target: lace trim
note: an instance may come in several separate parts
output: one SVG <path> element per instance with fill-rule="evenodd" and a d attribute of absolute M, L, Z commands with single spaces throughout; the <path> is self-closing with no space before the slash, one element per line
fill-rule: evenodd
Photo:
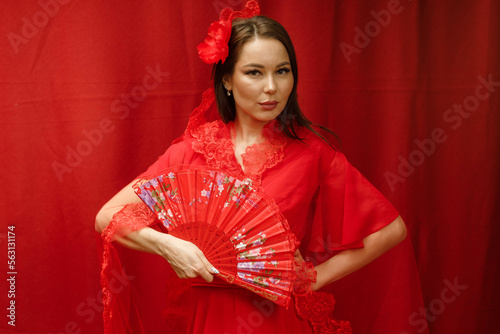
<path fill-rule="evenodd" d="M 188 303 L 191 284 L 191 280 L 187 279 L 182 279 L 177 276 L 173 269 L 169 266 L 169 273 L 165 288 L 166 293 L 165 308 L 161 311 L 162 316 L 169 325 L 170 328 L 176 333 L 187 333 L 187 329 L 191 305 Z"/>
<path fill-rule="evenodd" d="M 236 177 L 243 178 L 250 178 L 253 185 L 261 185 L 261 174 L 267 169 L 275 166 L 284 159 L 284 148 L 287 143 L 287 137 L 275 126 L 274 122 L 271 122 L 263 128 L 263 142 L 249 146 L 246 151 L 242 156 L 244 171 L 236 162 L 234 154 L 234 148 L 229 127 L 219 120 L 201 125 L 196 129 L 191 131 L 191 135 L 195 139 L 192 144 L 192 148 L 196 152 L 204 155 L 208 166 L 215 169 L 227 171 Z"/>
<path fill-rule="evenodd" d="M 312 292 L 311 287 L 312 283 L 316 282 L 317 273 L 312 262 L 304 261 L 299 264 L 296 260 L 295 265 L 296 276 L 294 284 L 294 293 L 298 295 L 304 295 L 308 293 Z"/>
<path fill-rule="evenodd" d="M 220 119 L 220 116 L 217 111 L 215 105 L 215 97 L 214 88 L 210 86 L 202 95 L 202 100 L 200 104 L 191 112 L 188 123 L 183 136 L 174 140 L 173 143 L 180 142 L 184 136 L 193 137 L 193 133 L 201 126 L 205 123 Z"/>
<path fill-rule="evenodd" d="M 259 182 L 260 185 L 260 177 L 264 170 L 275 166 L 283 160 L 284 154 L 283 150 L 287 142 L 287 137 L 275 127 L 274 123 L 270 123 L 270 125 L 263 128 L 263 135 L 265 139 L 263 143 L 255 144 L 247 148 L 246 152 L 242 156 L 243 164 L 245 168 L 245 173 L 258 176 Z"/>
<path fill-rule="evenodd" d="M 352 330 L 349 322 L 337 320 L 331 317 L 335 304 L 335 300 L 333 295 L 325 292 L 315 292 L 311 291 L 311 284 L 316 281 L 317 274 L 312 263 L 304 261 L 300 264 L 296 262 L 296 280 L 293 295 L 295 302 L 295 308 L 299 317 L 308 321 L 313 329 L 314 334 L 352 334 Z"/>
<path fill-rule="evenodd" d="M 331 318 L 331 317 L 335 304 L 334 296 L 325 292 L 312 292 L 304 295 L 293 294 L 295 301 L 295 307 L 298 315 L 309 322 L 312 327 L 315 334 L 352 334 L 352 329 L 348 321 L 342 321 Z"/>
<path fill-rule="evenodd" d="M 103 254 L 101 274 L 102 299 L 103 307 L 103 318 L 105 333 L 112 333 L 111 320 L 113 316 L 113 307 L 114 297 L 113 292 L 110 288 L 110 283 L 112 259 L 111 253 L 113 249 L 111 242 L 127 234 L 151 225 L 156 222 L 156 218 L 152 211 L 143 203 L 126 204 L 120 211 L 114 214 L 110 223 L 103 231 L 101 236 L 103 240 Z"/>
<path fill-rule="evenodd" d="M 222 121 L 217 121 L 204 124 L 197 129 L 192 131 L 192 134 L 195 139 L 192 144 L 192 147 L 195 152 L 203 154 L 205 156 L 208 166 L 218 170 L 235 169 L 232 164 L 230 158 L 232 154 L 234 157 L 234 148 L 230 136 L 229 129 L 226 129 L 227 134 L 223 133 L 219 134 L 219 131 L 223 132 L 221 125 Z"/>

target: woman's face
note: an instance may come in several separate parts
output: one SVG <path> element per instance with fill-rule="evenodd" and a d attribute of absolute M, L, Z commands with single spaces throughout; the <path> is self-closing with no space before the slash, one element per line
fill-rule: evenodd
<path fill-rule="evenodd" d="M 224 78 L 224 85 L 226 89 L 231 90 L 235 100 L 236 112 L 236 119 L 247 124 L 266 123 L 274 119 L 283 111 L 293 87 L 294 81 L 288 54 L 283 44 L 277 40 L 268 38 L 263 39 L 257 38 L 244 44 L 239 58 L 235 65 L 233 74 Z"/>

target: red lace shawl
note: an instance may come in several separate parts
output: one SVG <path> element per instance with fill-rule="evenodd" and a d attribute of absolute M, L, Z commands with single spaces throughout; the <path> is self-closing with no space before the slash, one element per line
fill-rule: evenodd
<path fill-rule="evenodd" d="M 264 128 L 262 141 L 247 148 L 245 153 L 242 154 L 243 168 L 238 164 L 235 164 L 233 137 L 232 129 L 235 127 L 231 123 L 227 126 L 220 120 L 203 124 L 191 132 L 191 136 L 195 139 L 192 142 L 192 149 L 196 152 L 202 154 L 205 158 L 208 166 L 217 170 L 223 170 L 228 172 L 238 178 L 250 178 L 254 185 L 260 185 L 262 173 L 267 169 L 275 166 L 282 161 L 284 155 L 283 150 L 287 142 L 287 137 L 276 128 L 275 122 L 270 122 Z"/>

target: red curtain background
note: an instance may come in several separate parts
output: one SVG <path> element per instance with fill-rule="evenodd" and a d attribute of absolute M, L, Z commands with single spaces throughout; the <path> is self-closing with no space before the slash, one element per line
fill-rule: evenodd
<path fill-rule="evenodd" d="M 300 69 L 299 98 L 307 117 L 334 130 L 342 138 L 342 150 L 356 167 L 395 204 L 409 226 L 410 238 L 379 260 L 335 285 L 339 315 L 349 319 L 357 333 L 426 333 L 427 325 L 430 333 L 500 333 L 499 255 L 500 125 L 500 2 L 494 0 L 462 1 L 373 0 L 369 1 L 259 1 L 262 13 L 279 21 L 287 28 L 295 45 Z M 0 13 L 0 60 L 1 194 L 0 209 L 1 333 L 98 333 L 102 331 L 98 255 L 94 227 L 94 215 L 107 200 L 151 164 L 184 129 L 189 113 L 200 101 L 202 91 L 207 88 L 211 69 L 197 57 L 196 48 L 223 7 L 242 8 L 243 0 L 185 1 L 94 1 L 60 0 L 20 1 L 3 1 Z M 155 256 L 124 250 L 127 259 L 124 267 L 146 308 L 142 312 L 149 333 L 161 332 L 164 323 L 160 315 L 166 263 Z M 375 265 L 395 263 L 410 271 L 416 260 L 424 299 L 412 301 L 408 308 L 392 310 L 378 299 L 385 295 L 397 300 L 394 292 L 376 290 L 379 280 L 391 280 L 396 290 L 419 283 L 398 282 L 398 278 L 371 274 Z M 15 226 L 15 268 L 8 268 L 8 236 L 8 226 Z M 363 314 L 375 299 L 380 304 L 381 314 Z M 15 301 L 15 327 L 8 324 L 9 302 Z M 402 250 L 413 247 L 415 258 L 401 258 Z M 125 283 L 117 277 L 117 290 Z"/>

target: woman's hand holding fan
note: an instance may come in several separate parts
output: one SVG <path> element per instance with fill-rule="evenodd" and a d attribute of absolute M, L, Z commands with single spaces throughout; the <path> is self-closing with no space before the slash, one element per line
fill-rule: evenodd
<path fill-rule="evenodd" d="M 229 283 L 239 285 L 275 302 L 280 305 L 288 306 L 295 276 L 294 263 L 294 254 L 296 246 L 296 240 L 285 219 L 272 199 L 265 195 L 262 190 L 253 188 L 247 180 L 238 180 L 223 173 L 199 167 L 179 166 L 165 171 L 160 175 L 148 180 L 141 180 L 134 187 L 137 194 L 159 218 L 168 233 L 172 236 L 182 239 L 172 244 L 180 253 L 182 249 L 192 249 L 195 263 L 204 263 L 204 268 L 195 268 L 191 275 L 203 273 L 202 277 L 208 277 L 203 269 L 210 270 L 212 264 L 219 272 L 217 276 Z M 189 259 L 185 254 L 172 261 L 172 265 L 178 274 L 191 277 L 185 269 Z M 196 247 L 201 251 L 201 255 L 197 252 Z M 187 244 L 197 245 L 193 248 Z"/>
<path fill-rule="evenodd" d="M 179 238 L 172 237 L 167 235 L 166 238 L 170 237 L 170 240 L 162 246 L 160 252 L 162 255 L 169 263 L 179 278 L 194 278 L 199 276 L 208 282 L 213 282 L 213 274 L 217 273 L 214 266 L 207 260 L 203 252 L 193 243 Z"/>

